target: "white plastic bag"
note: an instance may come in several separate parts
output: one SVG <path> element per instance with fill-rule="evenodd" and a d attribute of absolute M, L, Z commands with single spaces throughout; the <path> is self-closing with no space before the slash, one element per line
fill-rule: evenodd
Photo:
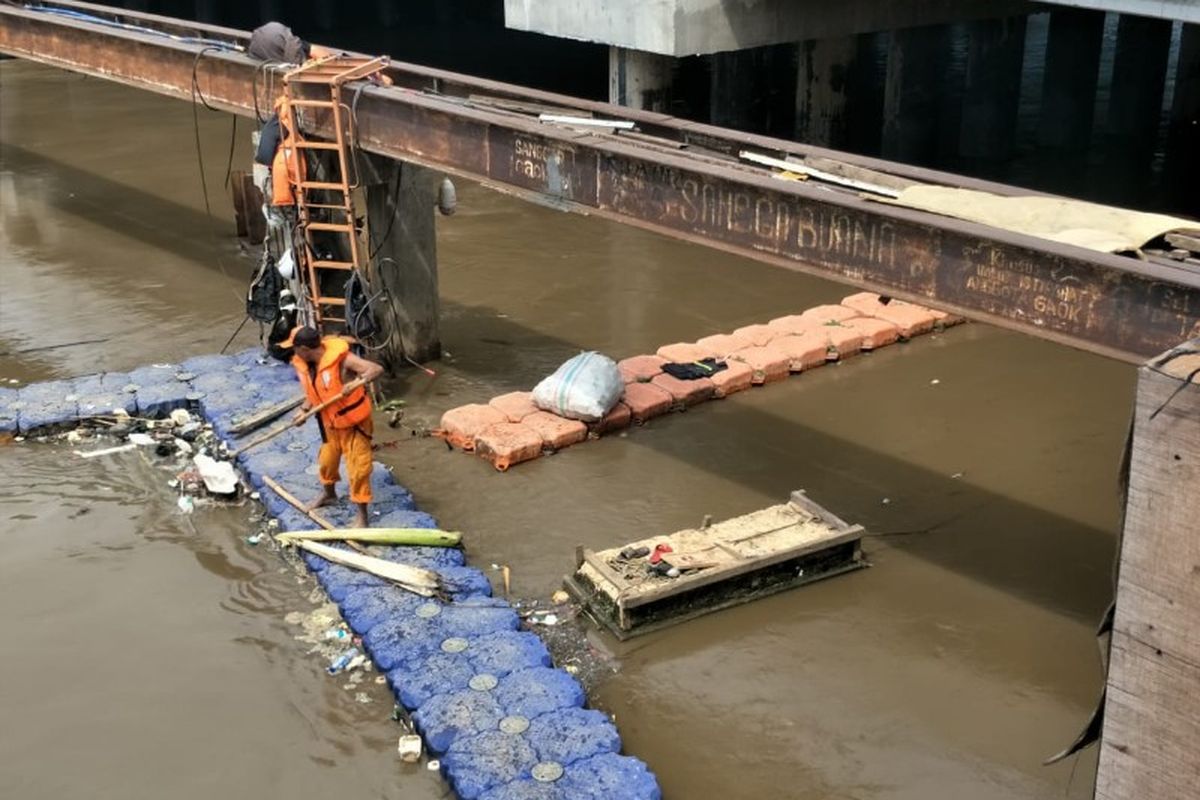
<path fill-rule="evenodd" d="M 600 421 L 616 404 L 624 391 L 623 380 L 615 362 L 606 356 L 595 352 L 583 352 L 563 364 L 550 376 L 541 381 L 533 390 L 532 401 L 538 408 L 563 417 L 590 422 Z"/>

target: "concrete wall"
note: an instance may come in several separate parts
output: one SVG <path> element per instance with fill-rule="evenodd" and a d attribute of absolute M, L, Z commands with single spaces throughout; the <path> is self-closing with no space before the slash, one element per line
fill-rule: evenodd
<path fill-rule="evenodd" d="M 1047 4 L 1078 7 L 1108 12 L 1122 13 L 1190 22 L 1200 22 L 1200 3 L 1195 0 L 1044 0 Z"/>
<path fill-rule="evenodd" d="M 549 35 L 597 42 L 666 55 L 689 56 L 953 21 L 1006 16 L 1030 11 L 1032 4 L 1018 0 L 846 0 L 833 3 L 822 0 L 604 0 L 600 2 L 546 2 L 542 0 L 505 0 L 506 27 Z"/>

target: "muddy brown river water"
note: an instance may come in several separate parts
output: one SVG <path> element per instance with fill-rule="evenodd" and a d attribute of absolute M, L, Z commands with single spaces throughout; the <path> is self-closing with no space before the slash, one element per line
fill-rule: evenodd
<path fill-rule="evenodd" d="M 592 682 L 592 703 L 615 716 L 627 750 L 651 765 L 668 798 L 979 799 L 1090 798 L 1096 754 L 1042 767 L 1083 725 L 1101 684 L 1093 627 L 1108 601 L 1117 516 L 1116 471 L 1133 393 L 1133 368 L 988 326 L 971 324 L 699 408 L 502 474 L 433 440 L 388 431 L 380 457 L 446 527 L 465 531 L 472 564 L 511 564 L 514 595 L 545 599 L 573 564 L 574 546 L 604 547 L 777 503 L 796 487 L 873 534 L 865 543 L 872 567 L 620 644 L 595 632 L 587 638 L 603 663 Z M 370 683 L 366 704 L 325 672 L 283 617 L 311 607 L 312 583 L 290 571 L 272 551 L 244 543 L 253 506 L 177 512 L 167 470 L 135 453 L 84 462 L 63 442 L 0 445 L 0 602 L 8 620 L 0 672 L 0 796 L 14 798 L 447 797 L 436 774 L 398 763 L 389 694 Z M 251 262 L 238 251 L 222 185 L 231 119 L 201 111 L 200 129 L 213 216 L 204 213 L 189 104 L 8 60 L 0 68 L 0 379 L 26 382 L 178 359 L 218 350 L 238 324 Z M 796 311 L 850 293 L 845 287 L 460 184 L 460 212 L 438 221 L 445 357 L 434 380 L 412 371 L 388 387 L 408 402 L 407 424 L 432 426 L 446 408 L 530 385 L 583 347 L 619 357 Z M 249 161 L 248 126 L 240 122 L 235 167 Z M 21 351 L 89 339 L 105 340 L 50 350 Z M 244 331 L 236 346 L 253 346 L 256 332 Z"/>

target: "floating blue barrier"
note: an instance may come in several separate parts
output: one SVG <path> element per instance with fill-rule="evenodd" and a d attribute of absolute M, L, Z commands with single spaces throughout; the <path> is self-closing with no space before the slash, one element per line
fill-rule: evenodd
<path fill-rule="evenodd" d="M 661 800 L 657 781 L 640 760 L 618 754 L 621 742 L 614 726 L 602 713 L 583 709 L 584 691 L 568 673 L 552 668 L 550 654 L 537 635 L 519 630 L 519 617 L 505 600 L 493 597 L 487 575 L 466 565 L 460 549 L 428 547 L 374 546 L 373 556 L 438 572 L 450 601 L 421 597 L 370 574 L 337 565 L 305 551 L 302 558 L 386 676 L 399 702 L 409 709 L 431 752 L 445 753 L 441 769 L 459 796 L 472 800 Z M 27 386 L 16 391 L 0 387 L 0 433 L 13 433 L 75 422 L 80 418 L 118 408 L 144 416 L 165 416 L 178 407 L 199 409 L 229 446 L 238 448 L 261 430 L 234 440 L 229 430 L 246 416 L 299 395 L 292 367 L 262 358 L 256 349 L 226 356 L 201 356 L 182 362 Z M 291 430 L 237 457 L 249 483 L 261 492 L 262 504 L 283 530 L 315 529 L 315 522 L 263 485 L 267 474 L 303 500 L 321 490 L 314 461 L 321 440 L 316 425 Z M 437 519 L 417 509 L 412 496 L 385 467 L 377 464 L 372 473 L 374 527 L 437 529 Z M 321 511 L 334 525 L 349 526 L 356 514 L 344 479 L 336 486 L 342 501 Z"/>

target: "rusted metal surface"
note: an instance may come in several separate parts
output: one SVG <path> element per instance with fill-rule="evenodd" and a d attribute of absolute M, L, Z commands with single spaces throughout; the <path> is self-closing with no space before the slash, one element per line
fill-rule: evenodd
<path fill-rule="evenodd" d="M 738 163 L 727 155 L 751 148 L 769 155 L 817 155 L 914 179 L 1014 195 L 1022 190 L 673 119 L 393 62 L 393 89 L 363 84 L 346 89 L 356 108 L 360 145 L 367 151 L 420 164 L 563 209 L 606 217 L 686 240 L 931 305 L 1128 361 L 1140 361 L 1200 332 L 1200 274 L 1190 268 L 1122 258 L 927 213 L 873 203 L 847 191 L 808 182 L 779 181 L 762 168 Z M 160 37 L 0 5 L 0 52 L 191 100 L 194 85 L 208 105 L 241 115 L 271 108 L 271 71 L 238 53 L 208 50 Z M 607 133 L 544 125 L 533 116 L 469 101 L 480 94 L 576 108 L 586 113 L 634 120 L 643 133 L 688 144 L 686 150 Z M 175 21 L 176 30 L 244 42 L 246 33 Z M 152 27 L 165 24 L 152 17 L 121 11 L 123 20 Z M 303 125 L 317 136 L 328 127 L 318 115 L 309 115 Z M 105 8 L 73 2 L 72 7 L 95 14 Z"/>

